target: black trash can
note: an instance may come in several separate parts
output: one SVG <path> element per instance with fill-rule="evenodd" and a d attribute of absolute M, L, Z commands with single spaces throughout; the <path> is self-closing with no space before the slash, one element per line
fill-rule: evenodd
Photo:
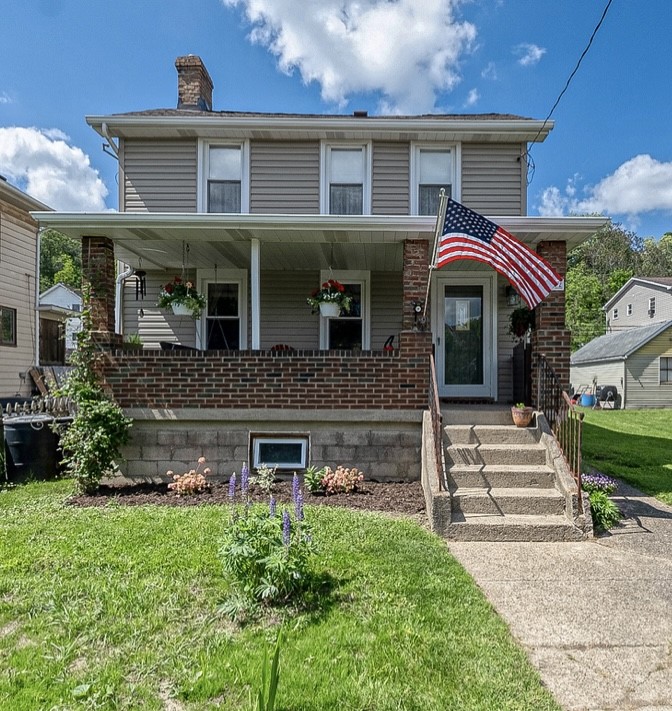
<path fill-rule="evenodd" d="M 8 481 L 17 482 L 33 479 L 39 480 L 55 478 L 58 474 L 60 455 L 58 448 L 59 437 L 51 428 L 54 418 L 48 415 L 27 415 L 4 418 L 4 435 L 6 446 L 7 459 L 6 464 Z"/>

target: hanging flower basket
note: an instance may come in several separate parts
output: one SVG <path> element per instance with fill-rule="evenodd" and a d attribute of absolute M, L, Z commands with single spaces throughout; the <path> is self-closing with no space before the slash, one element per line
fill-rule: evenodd
<path fill-rule="evenodd" d="M 336 317 L 342 312 L 349 313 L 352 303 L 352 297 L 345 294 L 345 286 L 336 280 L 330 279 L 322 284 L 320 288 L 316 289 L 312 292 L 311 296 L 307 298 L 307 302 L 312 308 L 315 314 L 319 308 L 322 317 Z M 323 310 L 329 306 L 327 313 Z"/>
<path fill-rule="evenodd" d="M 321 316 L 327 318 L 334 318 L 340 316 L 341 308 L 339 304 L 335 302 L 320 302 L 319 307 Z"/>
<path fill-rule="evenodd" d="M 205 297 L 197 291 L 191 281 L 184 281 L 180 276 L 175 276 L 172 281 L 164 285 L 160 292 L 158 302 L 158 307 L 166 310 L 170 309 L 174 314 L 190 316 L 197 320 L 206 304 Z"/>

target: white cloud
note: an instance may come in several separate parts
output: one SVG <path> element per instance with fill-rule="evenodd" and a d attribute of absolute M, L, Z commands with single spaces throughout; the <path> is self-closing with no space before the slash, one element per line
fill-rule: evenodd
<path fill-rule="evenodd" d="M 631 218 L 657 210 L 672 211 L 672 162 L 661 162 L 648 155 L 644 154 L 635 156 L 622 164 L 610 175 L 599 181 L 596 185 L 588 186 L 582 191 L 583 197 L 577 197 L 576 176 L 569 180 L 564 190 L 553 187 L 546 188 L 542 193 L 538 208 L 540 214 L 549 216 L 570 213 L 601 213 L 609 215 L 627 215 Z"/>
<path fill-rule="evenodd" d="M 547 50 L 534 44 L 526 43 L 521 43 L 514 48 L 514 54 L 519 55 L 518 63 L 522 66 L 532 66 L 537 64 L 541 59 Z"/>
<path fill-rule="evenodd" d="M 0 91 L 0 104 L 9 104 L 13 103 L 13 99 L 6 92 L 2 91 L 1 93 Z"/>
<path fill-rule="evenodd" d="M 474 88 L 469 91 L 467 98 L 465 102 L 465 107 L 471 107 L 475 105 L 479 101 L 480 97 L 478 90 Z"/>
<path fill-rule="evenodd" d="M 485 79 L 493 80 L 497 80 L 497 73 L 496 66 L 494 62 L 489 62 L 486 66 L 481 72 L 481 77 Z"/>
<path fill-rule="evenodd" d="M 459 62 L 462 55 L 470 49 L 476 36 L 474 24 L 455 20 L 455 10 L 466 0 L 395 0 L 273 0 L 221 0 L 228 7 L 242 6 L 247 19 L 253 26 L 250 36 L 251 40 L 269 49 L 277 58 L 279 68 L 288 75 L 297 69 L 305 83 L 319 82 L 323 100 L 344 106 L 349 95 L 356 92 L 380 92 L 383 96 L 382 105 L 396 113 L 420 113 L 434 110 L 437 92 L 451 90 L 460 81 Z"/>
<path fill-rule="evenodd" d="M 89 157 L 79 148 L 68 144 L 69 137 L 58 129 L 44 129 L 20 127 L 0 128 L 0 172 L 35 198 L 58 210 L 73 211 L 99 211 L 107 209 L 104 200 L 108 191 L 96 170 L 91 167 Z"/>

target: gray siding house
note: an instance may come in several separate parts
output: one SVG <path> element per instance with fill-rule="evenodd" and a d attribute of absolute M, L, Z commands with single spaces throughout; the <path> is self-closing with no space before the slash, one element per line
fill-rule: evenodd
<path fill-rule="evenodd" d="M 621 407 L 630 409 L 672 407 L 672 320 L 667 320 L 605 334 L 595 339 L 573 354 L 571 358 L 571 382 L 575 390 L 584 385 L 592 386 L 595 381 L 600 386 L 612 385 L 617 388 Z"/>
<path fill-rule="evenodd" d="M 506 280 L 489 267 L 474 261 L 459 261 L 439 270 L 430 270 L 440 187 L 468 207 L 487 216 L 543 256 L 563 275 L 568 251 L 595 233 L 606 220 L 593 217 L 527 217 L 527 143 L 546 139 L 554 123 L 505 114 L 400 116 L 269 114 L 212 110 L 212 79 L 198 56 L 178 57 L 178 108 L 86 117 L 87 122 L 116 151 L 119 163 L 119 213 L 38 213 L 40 223 L 81 239 L 85 273 L 94 287 L 94 316 L 99 341 L 115 354 L 106 361 L 106 380 L 116 399 L 135 418 L 134 444 L 125 455 L 131 473 L 155 476 L 189 461 L 191 443 L 211 443 L 213 459 L 229 467 L 253 457 L 255 437 L 268 432 L 306 441 L 312 462 L 357 461 L 378 479 L 418 478 L 422 412 L 429 398 L 431 355 L 435 355 L 438 394 L 441 398 L 507 404 L 513 397 L 512 363 L 514 342 L 508 331 L 508 315 L 515 306 Z M 564 291 L 555 291 L 538 307 L 532 349 L 547 356 L 564 384 L 569 384 L 569 336 L 564 324 Z M 208 302 L 199 318 L 179 316 L 156 307 L 159 291 L 176 276 L 192 281 Z M 329 318 L 312 313 L 305 299 L 329 277 L 342 282 L 353 296 L 355 309 Z M 139 333 L 144 349 L 133 354 L 116 349 L 123 334 Z M 470 317 L 455 327 L 456 306 Z M 147 291 L 137 291 L 140 273 Z"/>
<path fill-rule="evenodd" d="M 606 318 L 607 332 L 615 332 L 626 329 L 672 320 L 672 277 L 657 277 L 653 278 L 633 277 L 606 303 L 604 307 Z"/>

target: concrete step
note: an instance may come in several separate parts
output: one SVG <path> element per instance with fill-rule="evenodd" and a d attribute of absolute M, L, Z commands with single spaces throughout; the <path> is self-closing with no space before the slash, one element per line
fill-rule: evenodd
<path fill-rule="evenodd" d="M 476 464 L 472 465 L 457 465 L 450 468 L 447 473 L 448 478 L 451 488 L 516 488 L 520 489 L 529 487 L 533 488 L 550 489 L 554 488 L 555 477 L 553 469 L 546 465 L 485 465 Z"/>
<path fill-rule="evenodd" d="M 451 493 L 452 512 L 460 512 L 464 514 L 511 514 L 534 515 L 564 515 L 565 500 L 561 493 L 555 489 L 529 488 L 495 488 L 491 489 L 475 488 L 458 488 Z"/>
<path fill-rule="evenodd" d="M 510 405 L 491 404 L 489 405 L 471 405 L 457 404 L 452 406 L 448 405 L 444 406 L 441 411 L 444 425 L 512 425 L 512 419 Z"/>
<path fill-rule="evenodd" d="M 510 425 L 446 425 L 444 429 L 446 441 L 451 445 L 478 444 L 533 444 L 537 443 L 536 429 L 532 428 L 520 428 Z"/>
<path fill-rule="evenodd" d="M 544 445 L 534 444 L 482 444 L 478 446 L 478 452 L 485 465 L 545 465 L 547 460 L 547 453 Z"/>
<path fill-rule="evenodd" d="M 581 540 L 583 536 L 582 532 L 568 521 L 564 515 L 548 516 L 524 515 L 464 514 L 455 512 L 452 521 L 443 532 L 443 537 L 450 541 L 519 541 L 523 542 L 566 541 Z"/>

